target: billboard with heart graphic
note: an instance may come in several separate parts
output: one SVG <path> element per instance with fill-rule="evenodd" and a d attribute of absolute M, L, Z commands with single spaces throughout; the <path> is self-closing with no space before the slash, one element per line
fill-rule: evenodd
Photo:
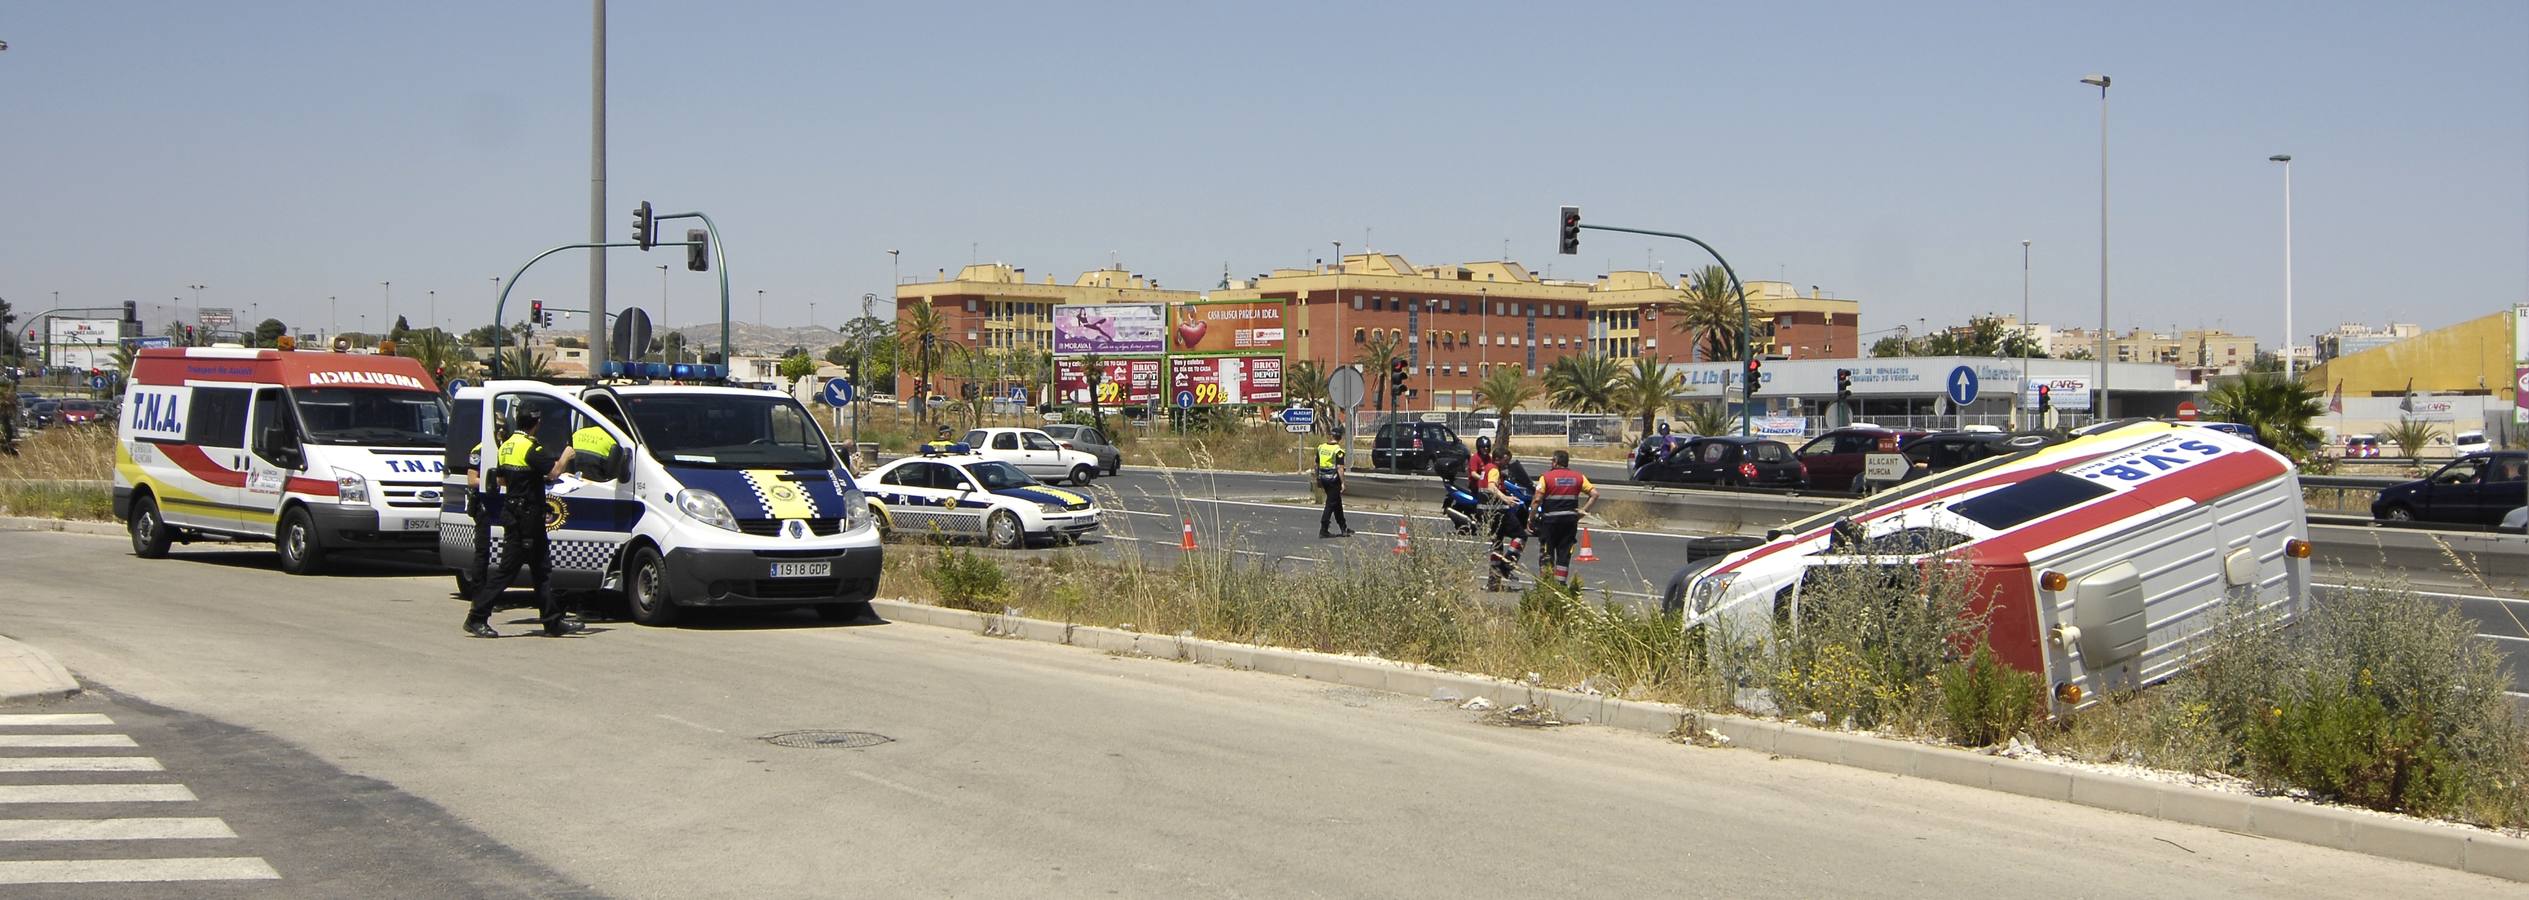
<path fill-rule="evenodd" d="M 1248 353 L 1278 353 L 1286 348 L 1285 303 L 1279 300 L 1180 303 L 1169 307 L 1168 343 L 1170 352 L 1183 354 Z"/>

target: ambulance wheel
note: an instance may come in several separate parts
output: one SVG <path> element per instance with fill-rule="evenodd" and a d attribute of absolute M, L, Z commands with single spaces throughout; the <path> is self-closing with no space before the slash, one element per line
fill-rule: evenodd
<path fill-rule="evenodd" d="M 128 523 L 134 555 L 146 559 L 157 559 L 166 557 L 173 539 L 172 531 L 162 518 L 154 497 L 145 494 L 134 504 Z"/>
<path fill-rule="evenodd" d="M 986 523 L 987 540 L 991 546 L 1006 549 L 1017 549 L 1024 546 L 1026 535 L 1016 513 L 1002 509 L 991 514 Z"/>
<path fill-rule="evenodd" d="M 682 611 L 669 596 L 663 561 L 655 549 L 645 545 L 635 549 L 625 564 L 624 589 L 630 616 L 636 623 L 647 626 L 663 626 L 674 624 Z"/>
<path fill-rule="evenodd" d="M 293 506 L 283 517 L 275 538 L 283 571 L 295 575 L 311 575 L 319 573 L 323 569 L 325 552 L 315 533 L 312 518 L 305 508 Z"/>
<path fill-rule="evenodd" d="M 1084 464 L 1076 467 L 1070 472 L 1070 480 L 1073 485 L 1081 487 L 1088 487 L 1098 474 L 1094 466 Z"/>

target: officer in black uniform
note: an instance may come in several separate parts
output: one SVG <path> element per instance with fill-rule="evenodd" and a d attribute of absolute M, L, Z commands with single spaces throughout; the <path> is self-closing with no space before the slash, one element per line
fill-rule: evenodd
<path fill-rule="evenodd" d="M 502 559 L 496 572 L 490 572 L 475 597 L 464 626 L 466 633 L 479 637 L 499 637 L 487 622 L 497 601 L 513 583 L 522 565 L 528 567 L 546 636 L 564 636 L 573 631 L 549 585 L 551 562 L 545 526 L 547 507 L 546 483 L 560 477 L 566 463 L 537 443 L 534 433 L 541 419 L 534 408 L 522 405 L 514 415 L 514 432 L 499 444 L 492 476 L 498 480 L 502 493 L 501 509 L 503 518 Z"/>

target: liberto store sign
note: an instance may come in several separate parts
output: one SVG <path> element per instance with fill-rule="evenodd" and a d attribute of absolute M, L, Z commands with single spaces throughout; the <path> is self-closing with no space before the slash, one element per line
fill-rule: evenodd
<path fill-rule="evenodd" d="M 2033 389 L 2024 386 L 2020 360 L 1959 357 L 1917 357 L 1905 358 L 1765 360 L 1760 370 L 1760 399 L 1766 396 L 1833 396 L 1836 369 L 1849 370 L 1856 394 L 1867 397 L 1937 397 L 1943 395 L 1946 379 L 1961 366 L 1971 369 L 1984 387 L 1979 402 L 2008 402 L 2014 385 L 2033 398 Z M 1673 363 L 1669 368 L 1684 377 L 1686 396 L 1712 398 L 1721 396 L 1727 386 L 1734 391 L 1743 371 L 1741 362 Z M 2028 369 L 2031 381 L 2067 385 L 2077 382 L 2086 392 L 2096 365 L 2088 361 L 2031 360 Z M 2168 365 L 2119 363 L 2110 366 L 2117 387 L 2168 390 L 2175 376 Z M 2078 409 L 2065 387 L 2055 387 L 2053 400 L 2057 409 Z"/>

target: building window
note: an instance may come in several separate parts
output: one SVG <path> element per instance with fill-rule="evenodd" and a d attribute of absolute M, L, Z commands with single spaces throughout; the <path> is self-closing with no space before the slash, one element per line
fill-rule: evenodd
<path fill-rule="evenodd" d="M 1366 339 L 1365 329 L 1361 328 L 1356 328 L 1353 333 L 1353 339 L 1356 344 L 1365 343 Z"/>
<path fill-rule="evenodd" d="M 972 313 L 977 311 L 977 299 L 970 298 L 965 301 L 965 312 Z"/>
<path fill-rule="evenodd" d="M 1352 300 L 1352 307 L 1357 311 L 1364 309 L 1364 299 L 1357 295 Z"/>

